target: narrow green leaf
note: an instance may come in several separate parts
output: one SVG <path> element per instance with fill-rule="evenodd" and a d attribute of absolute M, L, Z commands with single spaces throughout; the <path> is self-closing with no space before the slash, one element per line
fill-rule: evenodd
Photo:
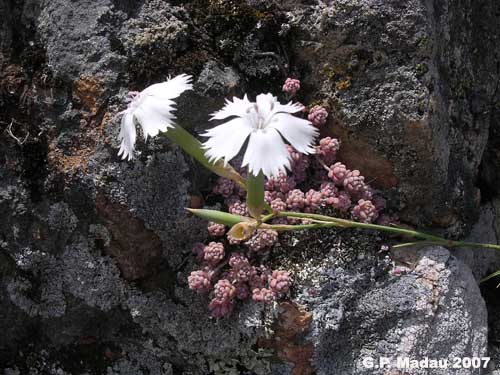
<path fill-rule="evenodd" d="M 408 247 L 413 246 L 425 246 L 433 244 L 437 244 L 439 245 L 440 243 L 429 241 L 417 241 L 415 242 L 411 242 L 403 243 L 391 246 L 391 247 L 395 249 L 400 248 Z"/>
<path fill-rule="evenodd" d="M 241 175 L 229 164 L 225 165 L 222 161 L 211 163 L 205 155 L 205 150 L 200 142 L 181 126 L 174 126 L 173 128 L 169 128 L 165 134 L 169 139 L 181 147 L 185 152 L 191 156 L 205 167 L 220 176 L 232 180 L 240 186 L 240 187 L 245 188 L 245 181 Z"/>
<path fill-rule="evenodd" d="M 186 208 L 186 210 L 195 215 L 203 219 L 228 226 L 232 226 L 239 223 L 244 221 L 248 221 L 248 218 L 237 215 L 230 214 L 225 212 L 215 210 L 203 209 L 196 209 Z"/>
<path fill-rule="evenodd" d="M 258 220 L 260 220 L 262 212 L 265 206 L 264 193 L 264 176 L 261 170 L 258 175 L 259 176 L 255 176 L 251 173 L 248 174 L 247 181 L 247 204 L 248 210 L 251 215 Z"/>
<path fill-rule="evenodd" d="M 494 272 L 484 278 L 480 280 L 480 284 L 481 283 L 485 282 L 495 277 L 500 276 L 500 270 L 495 272 Z"/>

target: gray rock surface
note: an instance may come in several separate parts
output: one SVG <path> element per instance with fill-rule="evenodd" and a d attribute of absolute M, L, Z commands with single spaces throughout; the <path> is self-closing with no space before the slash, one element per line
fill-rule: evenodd
<path fill-rule="evenodd" d="M 319 6 L 289 12 L 290 22 L 301 30 L 296 48 L 299 60 L 312 74 L 305 75 L 305 83 L 315 88 L 308 98 L 324 102 L 333 109 L 330 124 L 343 141 L 343 157 L 352 165 L 356 165 L 382 187 L 394 189 L 400 199 L 399 207 L 405 220 L 420 224 L 431 224 L 446 227 L 454 226 L 457 234 L 473 221 L 479 206 L 475 183 L 490 127 L 496 128 L 499 74 L 497 67 L 499 43 L 497 2 L 469 2 L 460 4 L 444 1 L 360 1 L 320 2 Z"/>
<path fill-rule="evenodd" d="M 430 247 L 411 254 L 411 266 L 403 274 L 381 279 L 373 257 L 369 256 L 357 262 L 355 267 L 327 267 L 316 276 L 317 294 L 313 296 L 306 292 L 298 299 L 310 307 L 313 314 L 310 337 L 315 346 L 314 364 L 320 374 L 385 374 L 397 365 L 397 357 L 421 360 L 426 356 L 432 359 L 447 359 L 451 362 L 454 357 L 481 357 L 486 355 L 487 345 L 487 316 L 486 307 L 469 268 L 454 257 L 444 248 Z M 391 362 L 386 369 L 367 368 L 363 361 L 370 362 L 365 358 L 372 358 L 376 364 L 381 357 L 389 358 Z M 406 374 L 450 374 L 450 369 L 435 370 L 421 369 L 399 369 Z M 452 370 L 457 374 L 480 374 L 481 370 Z"/>
<path fill-rule="evenodd" d="M 498 243 L 500 231 L 499 212 L 500 214 L 500 201 L 495 199 L 481 206 L 480 215 L 478 221 L 473 226 L 470 234 L 465 240 L 470 242 L 489 243 Z M 476 279 L 480 280 L 487 276 L 491 273 L 500 270 L 500 253 L 498 250 L 482 248 L 455 248 L 452 253 L 470 267 Z"/>
<path fill-rule="evenodd" d="M 205 223 L 187 216 L 183 208 L 207 189 L 208 175 L 164 138 L 138 142 L 138 157 L 130 164 L 117 158 L 119 118 L 125 94 L 182 72 L 195 75 L 195 90 L 179 99 L 178 116 L 186 127 L 197 132 L 207 127 L 207 115 L 219 107 L 226 96 L 279 91 L 286 76 L 300 77 L 303 87 L 297 100 L 328 105 L 331 115 L 324 131 L 340 135 L 346 161 L 376 181 L 405 221 L 442 227 L 455 236 L 474 224 L 479 205 L 476 180 L 485 148 L 480 184 L 487 200 L 496 193 L 497 142 L 492 136 L 498 133 L 498 6 L 497 1 L 467 2 L 348 0 L 259 1 L 63 0 L 0 1 L 0 213 L 0 368 L 9 374 L 266 374 L 353 373 L 368 373 L 359 366 L 360 356 L 391 352 L 447 357 L 456 354 L 485 354 L 486 329 L 484 304 L 468 268 L 441 249 L 423 249 L 405 275 L 391 276 L 391 260 L 377 253 L 380 238 L 358 232 L 332 233 L 324 231 L 282 238 L 271 260 L 293 271 L 296 284 L 293 298 L 306 306 L 288 302 L 266 309 L 249 303 L 240 307 L 231 320 L 215 321 L 207 317 L 206 302 L 187 289 L 186 278 L 193 266 L 192 244 L 205 238 Z M 482 238 L 483 223 L 491 222 L 487 208 L 474 232 Z M 477 276 L 485 270 L 483 260 L 480 266 L 468 261 Z"/>

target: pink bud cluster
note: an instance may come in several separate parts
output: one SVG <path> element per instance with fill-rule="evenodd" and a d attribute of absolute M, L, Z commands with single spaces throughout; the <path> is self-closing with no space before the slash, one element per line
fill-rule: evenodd
<path fill-rule="evenodd" d="M 310 189 L 305 195 L 304 201 L 305 207 L 304 211 L 307 212 L 314 212 L 318 210 L 323 202 L 323 197 L 321 192 L 313 189 Z"/>
<path fill-rule="evenodd" d="M 233 310 L 234 306 L 234 298 L 236 294 L 236 288 L 230 281 L 225 279 L 221 279 L 215 284 L 213 292 L 213 298 L 210 302 L 208 307 L 213 317 L 228 317 Z"/>
<path fill-rule="evenodd" d="M 290 191 L 287 196 L 286 201 L 287 206 L 292 210 L 299 210 L 303 208 L 305 204 L 305 195 L 303 191 L 299 189 L 295 189 L 291 191 Z"/>
<path fill-rule="evenodd" d="M 317 153 L 322 159 L 322 161 L 329 165 L 333 164 L 336 159 L 337 153 L 340 148 L 340 142 L 336 138 L 326 137 L 321 139 L 317 148 Z"/>
<path fill-rule="evenodd" d="M 224 246 L 222 243 L 216 242 L 211 242 L 204 248 L 203 253 L 203 260 L 207 262 L 208 265 L 214 266 L 218 264 L 224 257 L 225 255 Z"/>
<path fill-rule="evenodd" d="M 314 125 L 318 127 L 324 125 L 326 122 L 328 116 L 328 112 L 327 111 L 324 107 L 317 105 L 313 107 L 312 107 L 310 111 L 308 116 L 308 120 Z"/>
<path fill-rule="evenodd" d="M 344 187 L 351 195 L 356 196 L 361 196 L 367 188 L 367 186 L 364 181 L 364 177 L 360 174 L 359 170 L 355 170 L 351 171 L 348 171 L 344 178 L 343 183 Z"/>
<path fill-rule="evenodd" d="M 355 220 L 365 223 L 370 223 L 374 221 L 378 216 L 378 212 L 376 208 L 372 202 L 368 200 L 360 199 L 357 204 L 352 210 L 352 215 Z"/>
<path fill-rule="evenodd" d="M 339 162 L 338 162 L 329 167 L 328 177 L 338 186 L 343 186 L 343 183 L 346 176 L 349 171 L 345 165 Z"/>
<path fill-rule="evenodd" d="M 291 146 L 287 146 L 291 162 L 292 173 L 294 178 L 295 182 L 300 183 L 304 182 L 307 177 L 307 170 L 309 166 L 309 158 L 304 154 L 297 151 Z"/>
<path fill-rule="evenodd" d="M 316 148 L 316 154 L 307 156 L 288 146 L 288 150 L 291 170 L 268 179 L 265 183 L 265 200 L 274 212 L 291 211 L 311 213 L 334 210 L 337 217 L 351 218 L 359 222 L 370 223 L 374 222 L 385 223 L 393 222 L 398 219 L 379 212 L 385 209 L 385 200 L 375 194 L 358 169 L 351 170 L 338 159 L 340 147 L 340 140 L 330 137 L 321 138 Z M 213 317 L 226 317 L 231 314 L 237 301 L 251 299 L 256 302 L 270 303 L 287 294 L 290 290 L 292 284 L 291 275 L 285 270 L 270 270 L 261 263 L 278 239 L 278 232 L 268 229 L 258 229 L 246 240 L 237 239 L 226 233 L 226 226 L 210 222 L 207 228 L 210 238 L 217 238 L 219 242 L 211 241 L 207 245 L 197 244 L 193 250 L 201 268 L 192 272 L 188 279 L 189 287 L 197 293 L 210 296 L 209 309 Z M 231 181 L 219 177 L 213 189 L 214 194 L 222 196 L 229 212 L 236 215 L 249 216 L 245 198 L 246 192 L 238 187 Z M 320 106 L 314 106 L 307 117 L 316 127 L 325 124 L 328 115 L 326 109 Z M 293 96 L 300 87 L 299 80 L 287 79 L 282 91 Z M 299 218 L 276 217 L 272 220 L 271 224 L 300 224 L 305 222 Z M 245 171 L 238 165 L 233 166 L 243 175 Z"/>
<path fill-rule="evenodd" d="M 277 199 L 273 199 L 270 203 L 271 209 L 272 207 L 273 212 L 276 212 L 285 211 L 287 206 L 286 202 L 285 202 L 280 198 L 275 198 Z"/>
<path fill-rule="evenodd" d="M 246 203 L 241 201 L 239 197 L 233 196 L 227 201 L 228 207 L 228 212 L 235 215 L 246 216 L 248 216 L 248 212 Z"/>
<path fill-rule="evenodd" d="M 294 96 L 300 89 L 300 80 L 291 78 L 287 78 L 282 88 L 283 92 L 290 96 Z"/>
<path fill-rule="evenodd" d="M 254 252 L 258 252 L 274 245 L 278 238 L 278 234 L 276 231 L 268 229 L 259 229 L 250 239 L 245 242 L 245 244 L 250 250 Z"/>
<path fill-rule="evenodd" d="M 270 191 L 274 191 L 284 193 L 286 193 L 295 188 L 296 183 L 293 177 L 287 176 L 285 172 L 281 171 L 278 176 L 268 179 L 265 185 L 266 190 Z"/>
<path fill-rule="evenodd" d="M 219 177 L 215 185 L 212 190 L 214 194 L 218 195 L 222 195 L 223 197 L 227 198 L 233 195 L 235 189 L 235 185 L 233 181 L 220 177 Z"/>
<path fill-rule="evenodd" d="M 291 285 L 291 277 L 287 271 L 279 270 L 270 271 L 265 266 L 255 266 L 251 264 L 250 259 L 240 252 L 233 252 L 222 266 L 226 264 L 229 268 L 221 273 L 219 264 L 205 261 L 203 269 L 193 271 L 188 278 L 188 284 L 191 289 L 199 294 L 209 294 L 212 287 L 208 308 L 213 317 L 228 317 L 233 311 L 236 300 L 244 300 L 250 297 L 256 302 L 269 303 L 289 292 Z M 205 252 L 215 247 L 214 242 L 203 248 Z"/>
<path fill-rule="evenodd" d="M 207 228 L 207 230 L 210 236 L 213 237 L 220 237 L 224 235 L 225 233 L 225 226 L 222 224 L 215 223 L 213 222 L 209 222 Z"/>
<path fill-rule="evenodd" d="M 365 181 L 359 170 L 350 170 L 341 161 L 336 161 L 341 144 L 337 138 L 325 137 L 319 140 L 315 155 L 309 157 L 296 151 L 293 147 L 287 146 L 290 158 L 291 172 L 287 174 L 283 171 L 265 182 L 265 200 L 271 207 L 274 212 L 278 212 L 288 210 L 302 212 L 319 212 L 325 208 L 331 208 L 345 215 L 349 212 L 351 218 L 365 222 L 374 222 L 379 216 L 378 212 L 384 209 L 385 205 L 383 198 L 374 195 L 374 191 Z M 220 191 L 220 195 L 224 197 L 230 213 L 248 217 L 248 211 L 245 203 L 238 195 L 227 195 L 237 190 L 232 183 L 227 183 L 223 179 L 219 179 L 215 190 Z M 256 236 L 243 244 L 255 251 L 262 250 L 260 235 Z M 324 107 L 316 106 L 311 109 L 311 113 L 326 120 L 327 113 Z M 311 180 L 311 176 L 314 184 L 319 182 L 319 189 L 304 189 L 301 187 Z M 300 220 L 291 218 L 287 219 L 275 219 L 275 223 L 283 223 L 298 224 Z M 222 227 L 210 227 L 210 234 L 214 237 L 219 236 L 222 231 Z M 371 202 L 376 210 L 369 210 L 367 202 L 355 209 L 359 204 L 359 200 Z M 238 244 L 242 242 L 228 237 L 231 244 Z"/>
<path fill-rule="evenodd" d="M 198 293 L 203 294 L 208 293 L 210 289 L 211 285 L 211 280 L 210 272 L 205 270 L 199 270 L 197 271 L 193 271 L 188 278 L 189 287 Z"/>

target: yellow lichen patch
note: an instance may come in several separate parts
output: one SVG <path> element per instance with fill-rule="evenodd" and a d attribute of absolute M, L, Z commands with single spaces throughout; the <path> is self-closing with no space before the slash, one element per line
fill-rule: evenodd
<path fill-rule="evenodd" d="M 336 60 L 326 64 L 323 67 L 323 74 L 327 79 L 332 80 L 336 79 L 339 77 L 344 76 L 349 72 L 348 67 L 346 63 L 344 61 L 340 60 Z M 349 79 L 352 77 L 348 77 Z"/>
<path fill-rule="evenodd" d="M 284 360 L 293 364 L 292 375 L 309 375 L 315 373 L 311 363 L 314 350 L 312 343 L 303 342 L 303 336 L 305 336 L 309 330 L 312 319 L 312 314 L 305 309 L 305 307 L 292 302 L 284 302 L 280 304 L 280 312 L 278 320 L 275 327 L 276 341 L 276 348 L 279 357 Z"/>
<path fill-rule="evenodd" d="M 351 86 L 351 77 L 348 76 L 347 78 L 336 83 L 335 87 L 337 91 L 341 91 L 347 89 Z"/>
<path fill-rule="evenodd" d="M 98 77 L 94 76 L 83 76 L 74 83 L 74 93 L 80 100 L 90 111 L 94 115 L 96 114 L 99 108 L 98 102 L 103 92 L 103 86 L 101 81 Z"/>
<path fill-rule="evenodd" d="M 88 163 L 88 159 L 91 154 L 91 151 L 81 150 L 72 150 L 76 154 L 69 155 L 65 155 L 61 150 L 52 145 L 49 146 L 48 160 L 49 164 L 65 174 L 70 172 L 77 171 L 85 171 L 87 167 Z"/>
<path fill-rule="evenodd" d="M 104 137 L 104 129 L 106 125 L 114 116 L 110 113 L 106 112 L 100 120 L 93 118 L 88 118 L 80 123 L 82 132 L 77 145 L 72 146 L 69 150 L 62 151 L 57 146 L 55 138 L 49 145 L 48 160 L 49 164 L 61 172 L 66 174 L 70 172 L 79 171 L 85 171 L 88 165 L 88 160 L 96 151 L 98 144 L 108 141 Z"/>

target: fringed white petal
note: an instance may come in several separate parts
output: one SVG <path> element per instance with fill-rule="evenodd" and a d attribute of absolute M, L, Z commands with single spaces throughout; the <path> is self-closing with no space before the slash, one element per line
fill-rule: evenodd
<path fill-rule="evenodd" d="M 276 113 L 296 113 L 301 111 L 305 108 L 302 104 L 298 103 L 294 103 L 290 102 L 283 105 L 278 102 L 275 104 L 274 111 Z"/>
<path fill-rule="evenodd" d="M 235 98 L 231 101 L 227 101 L 225 107 L 213 114 L 213 119 L 223 119 L 236 116 L 237 118 L 208 131 L 203 135 L 210 138 L 203 145 L 207 149 L 206 154 L 211 160 L 218 160 L 224 158 L 226 162 L 230 160 L 237 155 L 249 134 L 250 138 L 244 156 L 242 165 L 247 166 L 250 172 L 256 176 L 261 170 L 268 178 L 290 168 L 290 158 L 284 138 L 301 153 L 314 153 L 313 142 L 318 133 L 317 129 L 311 125 L 309 121 L 292 116 L 291 114 L 303 110 L 303 105 L 290 103 L 283 105 L 271 94 L 261 94 L 256 97 L 256 102 L 250 102 L 246 96 L 242 99 Z"/>
<path fill-rule="evenodd" d="M 154 137 L 161 131 L 166 131 L 168 127 L 172 127 L 174 118 L 173 112 L 175 103 L 171 101 L 185 91 L 192 89 L 191 81 L 192 77 L 188 75 L 182 74 L 165 82 L 152 85 L 147 88 L 137 95 L 134 96 L 123 116 L 119 138 L 122 142 L 120 148 L 119 154 L 124 158 L 132 159 L 136 137 L 136 130 L 134 124 L 134 117 L 142 127 L 145 139 L 149 136 Z"/>
<path fill-rule="evenodd" d="M 216 112 L 212 114 L 212 120 L 220 120 L 228 118 L 233 116 L 242 117 L 246 115 L 248 108 L 254 105 L 248 99 L 246 94 L 242 100 L 236 97 L 233 97 L 233 101 L 227 100 L 225 106 L 221 110 Z"/>
<path fill-rule="evenodd" d="M 156 97 L 160 99 L 173 99 L 177 97 L 185 91 L 192 89 L 191 76 L 186 74 L 182 74 L 173 78 L 161 83 L 151 85 L 141 92 L 141 96 L 143 95 L 147 96 L 151 95 Z"/>
<path fill-rule="evenodd" d="M 223 124 L 210 129 L 205 133 L 201 135 L 210 138 L 204 143 L 205 153 L 211 162 L 223 159 L 226 164 L 237 155 L 252 130 L 251 125 L 247 123 L 244 119 L 236 118 Z"/>
<path fill-rule="evenodd" d="M 265 119 L 269 118 L 269 117 L 274 111 L 275 105 L 279 103 L 276 97 L 269 93 L 267 94 L 261 94 L 256 97 L 256 101 L 259 114 Z"/>
<path fill-rule="evenodd" d="M 131 160 L 133 157 L 134 148 L 136 140 L 136 131 L 134 123 L 134 117 L 132 111 L 124 111 L 124 113 L 121 122 L 121 126 L 119 136 L 119 140 L 121 140 L 120 151 L 119 149 L 118 155 L 125 159 Z"/>
<path fill-rule="evenodd" d="M 313 144 L 315 138 L 318 134 L 318 130 L 308 121 L 291 115 L 286 113 L 278 113 L 273 116 L 271 122 L 268 126 L 279 131 L 284 138 L 298 151 L 305 154 L 311 154 L 315 151 Z"/>
<path fill-rule="evenodd" d="M 155 96 L 147 96 L 142 99 L 140 104 L 133 113 L 137 119 L 143 130 L 145 140 L 148 136 L 155 137 L 160 131 L 165 132 L 168 127 L 173 127 L 173 121 L 175 117 L 172 113 L 174 109 L 174 102 L 167 99 L 160 99 Z"/>
<path fill-rule="evenodd" d="M 278 132 L 271 127 L 266 129 L 257 131 L 252 133 L 244 156 L 242 166 L 248 165 L 249 172 L 256 176 L 262 170 L 265 176 L 269 178 L 277 175 L 286 168 L 290 169 L 290 157 L 286 145 Z"/>

